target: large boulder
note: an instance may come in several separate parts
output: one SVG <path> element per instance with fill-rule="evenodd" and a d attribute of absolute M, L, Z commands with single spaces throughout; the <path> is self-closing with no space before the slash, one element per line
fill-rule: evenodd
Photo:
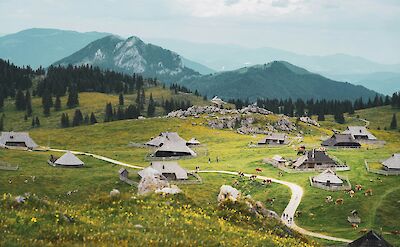
<path fill-rule="evenodd" d="M 180 189 L 175 185 L 171 185 L 171 187 L 166 187 L 162 189 L 158 189 L 154 192 L 156 193 L 165 194 L 178 194 L 182 192 L 181 189 Z"/>
<path fill-rule="evenodd" d="M 138 194 L 142 195 L 145 194 L 154 192 L 158 190 L 161 190 L 165 188 L 170 187 L 168 181 L 164 178 L 162 176 L 157 170 L 153 169 L 146 169 L 146 172 L 142 174 L 142 177 L 138 186 Z"/>
<path fill-rule="evenodd" d="M 220 189 L 220 192 L 217 199 L 218 199 L 218 202 L 222 202 L 226 200 L 235 201 L 239 199 L 241 195 L 240 191 L 239 191 L 231 186 L 227 185 L 222 185 Z"/>

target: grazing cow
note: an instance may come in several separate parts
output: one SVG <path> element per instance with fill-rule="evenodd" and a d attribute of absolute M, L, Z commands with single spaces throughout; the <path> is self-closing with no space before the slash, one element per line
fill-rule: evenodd
<path fill-rule="evenodd" d="M 257 176 L 255 175 L 251 175 L 249 178 L 249 179 L 254 181 L 255 179 L 256 181 Z"/>
<path fill-rule="evenodd" d="M 266 201 L 268 203 L 273 204 L 273 203 L 275 199 L 276 198 L 267 198 Z"/>
<path fill-rule="evenodd" d="M 357 229 L 359 227 L 358 224 L 354 224 L 354 223 L 351 225 L 353 229 Z"/>
<path fill-rule="evenodd" d="M 302 211 L 296 211 L 295 213 L 295 217 L 300 217 L 302 215 Z"/>
<path fill-rule="evenodd" d="M 267 179 L 266 182 L 267 184 L 271 184 L 272 182 L 272 180 L 271 179 Z"/>
<path fill-rule="evenodd" d="M 363 230 L 362 228 L 359 232 L 359 233 L 364 234 L 366 234 L 369 230 L 365 228 Z"/>
<path fill-rule="evenodd" d="M 233 186 L 238 186 L 239 185 L 239 181 L 235 180 L 233 184 Z"/>
<path fill-rule="evenodd" d="M 336 205 L 342 205 L 344 203 L 344 199 L 342 198 L 338 198 L 335 202 Z"/>
<path fill-rule="evenodd" d="M 362 185 L 358 184 L 356 185 L 355 186 L 355 190 L 357 191 L 361 191 L 362 189 Z"/>
<path fill-rule="evenodd" d="M 365 191 L 364 195 L 367 196 L 372 196 L 372 189 L 369 189 Z"/>
<path fill-rule="evenodd" d="M 389 232 L 394 235 L 400 235 L 400 230 L 395 230 L 393 231 Z"/>
<path fill-rule="evenodd" d="M 259 173 L 263 171 L 261 170 L 263 169 L 259 168 L 254 169 L 256 170 L 256 173 Z"/>
<path fill-rule="evenodd" d="M 325 200 L 326 203 L 331 203 L 333 200 L 332 196 L 327 196 Z"/>
<path fill-rule="evenodd" d="M 349 194 L 351 198 L 354 197 L 355 193 L 352 189 L 351 191 L 350 189 Z"/>

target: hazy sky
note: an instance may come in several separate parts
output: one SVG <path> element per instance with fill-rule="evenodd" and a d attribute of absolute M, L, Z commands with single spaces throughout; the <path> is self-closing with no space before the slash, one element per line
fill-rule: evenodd
<path fill-rule="evenodd" d="M 119 34 L 124 36 L 136 35 L 142 38 L 165 38 L 207 43 L 229 43 L 252 47 L 266 46 L 284 49 L 304 54 L 319 55 L 342 53 L 362 56 L 379 62 L 390 63 L 400 63 L 400 0 L 33 0 L 0 0 L 0 34 L 11 33 L 33 27 L 42 27 L 66 29 L 81 31 L 101 31 Z"/>

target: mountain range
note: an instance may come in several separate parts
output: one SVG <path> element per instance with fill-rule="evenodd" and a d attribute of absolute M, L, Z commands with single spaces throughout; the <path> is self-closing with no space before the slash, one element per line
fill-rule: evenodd
<path fill-rule="evenodd" d="M 382 69 L 389 69 L 396 70 L 396 64 L 386 67 L 369 61 L 365 62 L 362 58 L 352 57 L 345 55 L 337 55 L 326 57 L 305 56 L 281 50 L 269 48 L 249 49 L 233 45 L 196 44 L 188 43 L 175 43 L 177 50 L 184 53 L 184 57 L 174 51 L 145 42 L 137 37 L 133 36 L 126 39 L 119 36 L 96 32 L 82 33 L 52 29 L 29 29 L 18 33 L 0 37 L 0 57 L 10 60 L 18 65 L 30 65 L 36 67 L 40 64 L 46 67 L 51 64 L 66 66 L 70 64 L 75 65 L 88 64 L 102 68 L 130 74 L 139 73 L 147 77 L 156 77 L 164 83 L 181 83 L 192 89 L 196 89 L 209 96 L 217 94 L 225 98 L 249 98 L 254 99 L 259 97 L 282 98 L 304 98 L 353 99 L 361 96 L 365 98 L 373 97 L 376 93 L 363 87 L 335 81 L 308 71 L 317 72 L 321 69 L 325 73 L 335 72 L 330 78 L 340 77 L 344 79 L 348 78 L 362 84 L 368 80 L 369 85 L 378 91 L 382 93 L 382 84 L 377 85 L 374 80 L 382 81 L 383 75 L 387 75 L 387 87 L 394 88 L 392 83 L 396 83 L 397 72 L 375 72 L 372 82 L 367 79 L 373 76 L 360 80 L 356 80 L 367 72 Z M 244 64 L 253 64 L 253 62 L 244 63 L 240 61 L 256 61 L 263 65 L 248 66 L 230 71 L 225 70 L 237 67 Z M 297 62 L 284 62 L 264 63 L 280 57 L 288 58 L 284 60 Z M 224 64 L 224 71 L 219 72 L 215 72 L 216 64 Z M 306 64 L 305 69 L 296 66 Z M 387 89 L 384 93 L 391 93 Z M 328 87 L 333 91 L 325 90 Z M 343 71 L 347 73 L 338 74 Z"/>
<path fill-rule="evenodd" d="M 236 70 L 200 76 L 195 76 L 184 80 L 180 83 L 194 90 L 198 90 L 201 94 L 209 96 L 217 95 L 225 99 L 234 98 L 255 100 L 258 98 L 274 98 L 281 99 L 290 98 L 295 99 L 299 98 L 306 99 L 325 99 L 352 100 L 362 97 L 365 99 L 374 97 L 377 93 L 362 86 L 357 86 L 352 84 L 332 80 L 324 77 L 318 74 L 312 73 L 304 69 L 283 61 L 275 61 L 267 64 L 246 67 Z"/>
<path fill-rule="evenodd" d="M 34 28 L 21 31 L 13 34 L 5 35 L 0 37 L 0 58 L 12 61 L 15 64 L 19 66 L 29 65 L 34 68 L 41 66 L 46 67 L 54 62 L 75 52 L 91 42 L 108 35 L 107 33 L 93 32 L 80 33 L 80 32 L 60 30 L 56 29 L 48 29 Z"/>

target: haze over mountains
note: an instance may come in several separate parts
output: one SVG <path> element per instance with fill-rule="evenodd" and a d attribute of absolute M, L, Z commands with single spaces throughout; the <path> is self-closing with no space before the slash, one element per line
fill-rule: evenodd
<path fill-rule="evenodd" d="M 364 88 L 342 83 L 343 87 L 334 88 L 334 97 L 328 92 L 306 88 L 317 84 L 311 84 L 306 80 L 318 81 L 318 85 L 326 83 L 330 85 L 335 81 L 309 72 L 299 75 L 292 71 L 294 67 L 285 63 L 280 69 L 281 77 L 275 74 L 278 64 L 268 65 L 266 70 L 260 70 L 260 66 L 254 66 L 250 68 L 235 69 L 256 64 L 263 64 L 277 60 L 286 61 L 309 70 L 338 80 L 356 82 L 382 93 L 390 94 L 400 88 L 397 78 L 400 78 L 400 65 L 384 65 L 361 58 L 344 55 L 318 56 L 306 56 L 282 50 L 270 48 L 261 48 L 253 49 L 232 45 L 199 44 L 181 41 L 152 40 L 156 43 L 163 44 L 163 47 L 143 42 L 140 38 L 133 36 L 127 39 L 105 33 L 92 32 L 88 33 L 82 33 L 52 29 L 29 29 L 18 33 L 0 37 L 0 58 L 9 59 L 18 65 L 30 65 L 34 67 L 41 65 L 46 67 L 52 64 L 69 65 L 90 64 L 104 69 L 108 69 L 131 74 L 140 73 L 148 77 L 156 77 L 166 83 L 183 83 L 188 86 L 210 96 L 217 94 L 229 98 L 248 98 L 265 97 L 293 98 L 300 97 L 310 98 L 313 93 L 315 98 L 337 98 L 343 99 L 361 97 L 368 97 L 375 93 Z M 238 89 L 240 84 L 251 85 L 251 88 Z M 210 74 L 223 68 L 225 73 Z M 337 92 L 345 88 L 352 90 L 338 94 Z M 296 67 L 297 72 L 302 68 Z M 345 97 L 348 92 L 352 93 Z M 234 71 L 225 72 L 230 69 Z"/>

